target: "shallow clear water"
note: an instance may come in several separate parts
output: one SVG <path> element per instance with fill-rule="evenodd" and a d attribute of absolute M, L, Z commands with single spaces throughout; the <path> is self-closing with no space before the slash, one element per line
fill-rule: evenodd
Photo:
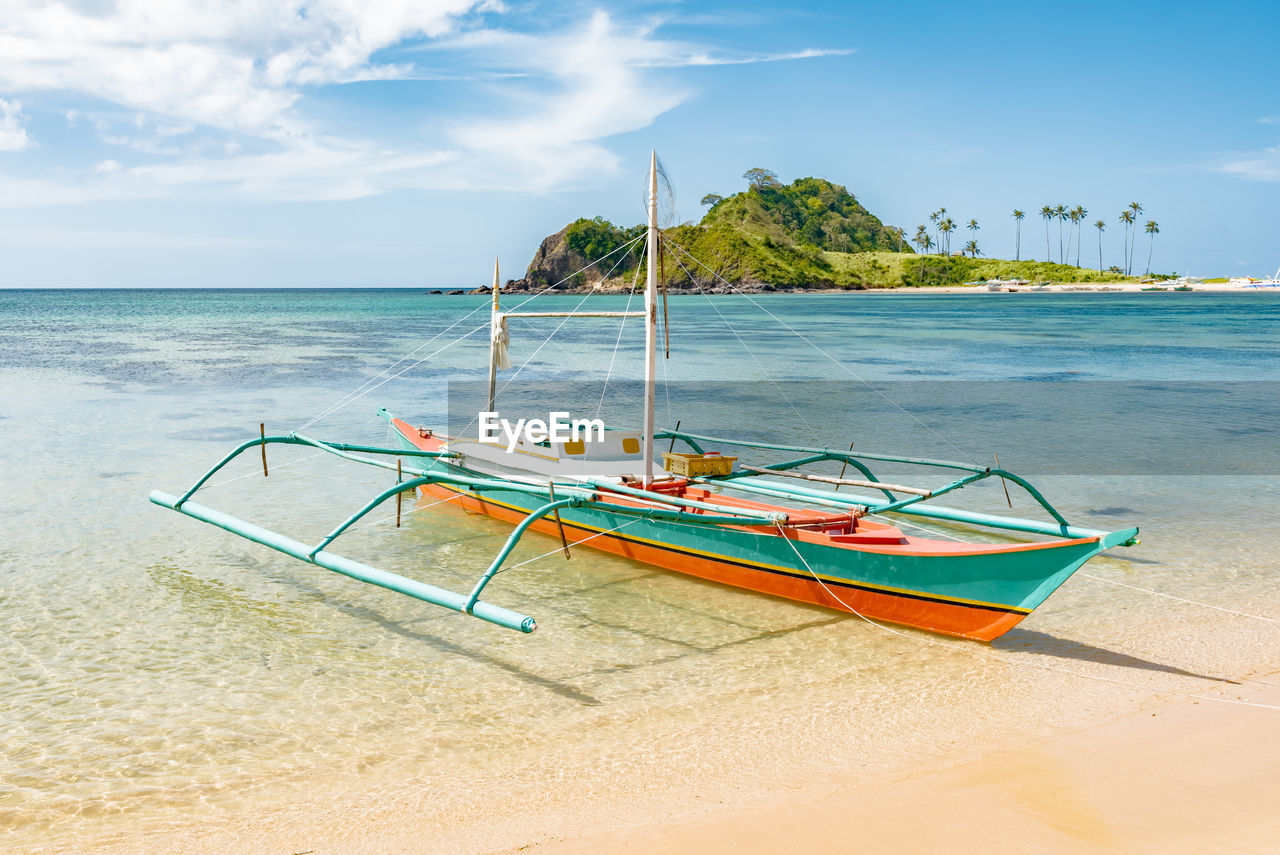
<path fill-rule="evenodd" d="M 484 330 L 311 425 L 326 406 L 445 329 L 401 368 L 485 320 L 485 299 L 392 291 L 0 291 L 0 484 L 0 849 L 103 849 L 151 832 L 221 823 L 232 812 L 278 812 L 329 838 L 378 819 L 395 803 L 447 837 L 514 810 L 548 810 L 568 799 L 676 799 L 781 786 L 829 766 L 877 773 L 923 757 L 953 756 L 989 736 L 1061 725 L 1171 691 L 1202 693 L 1214 681 L 1280 666 L 1277 627 L 1076 577 L 992 649 L 873 626 L 856 618 L 722 588 L 580 549 L 568 563 L 555 554 L 498 577 L 488 598 L 538 617 L 540 631 L 525 637 L 323 572 L 147 503 L 150 489 L 181 490 L 232 445 L 266 428 L 376 444 L 387 438 L 377 405 L 417 423 L 440 423 L 450 378 L 483 376 Z M 863 448 L 1025 464 L 1067 515 L 1090 527 L 1143 526 L 1143 545 L 1089 563 L 1087 573 L 1242 611 L 1280 619 L 1279 535 L 1271 517 L 1280 500 L 1271 385 L 1280 375 L 1280 302 L 1269 295 L 981 294 L 673 298 L 670 413 L 661 394 L 659 420 L 843 447 L 853 434 Z M 388 484 L 388 478 L 297 449 L 273 450 L 268 480 L 251 455 L 218 477 L 204 500 L 308 541 Z M 466 588 L 505 539 L 506 527 L 441 506 L 417 510 L 400 530 L 381 518 L 344 538 L 342 553 L 455 589 Z M 571 321 L 535 356 L 518 380 L 587 382 L 595 400 L 618 339 L 617 325 Z M 513 325 L 513 361 L 523 363 L 552 326 Z M 613 377 L 637 375 L 641 341 L 630 335 L 618 350 Z M 992 482 L 964 501 L 999 511 L 1004 492 Z M 1092 390 L 1111 389 L 1114 411 L 1086 412 Z M 555 542 L 531 535 L 516 560 L 555 550 Z M 1023 411 L 973 400 L 1005 388 Z M 627 413 L 625 384 L 606 400 L 610 414 Z M 1124 448 L 1124 475 L 1108 476 L 1116 447 Z M 566 308 L 581 298 L 553 297 L 538 302 Z M 461 846 L 498 845 L 481 834 Z"/>

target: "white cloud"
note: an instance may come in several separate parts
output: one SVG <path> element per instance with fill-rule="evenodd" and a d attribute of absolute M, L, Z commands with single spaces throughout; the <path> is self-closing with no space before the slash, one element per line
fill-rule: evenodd
<path fill-rule="evenodd" d="M 476 49 L 495 55 L 497 63 L 517 63 L 526 76 L 490 86 L 507 104 L 520 105 L 514 115 L 469 118 L 450 125 L 450 138 L 463 150 L 475 154 L 467 180 L 502 186 L 518 181 L 528 189 L 541 190 L 564 181 L 566 173 L 616 169 L 616 157 L 597 141 L 648 126 L 658 116 L 681 103 L 688 96 L 680 87 L 647 79 L 640 70 L 656 54 L 671 54 L 673 45 L 653 39 L 644 29 L 619 29 L 605 12 L 597 12 L 585 26 L 553 37 L 493 31 L 470 34 L 448 47 Z"/>
<path fill-rule="evenodd" d="M 21 102 L 0 99 L 0 151 L 19 151 L 29 147 L 32 143 L 21 123 Z"/>
<path fill-rule="evenodd" d="M 69 128 L 86 120 L 113 151 L 100 153 L 98 166 L 0 178 L 0 205 L 57 204 L 80 200 L 201 194 L 270 199 L 344 199 L 404 188 L 492 188 L 538 190 L 561 185 L 571 176 L 613 171 L 618 163 L 604 140 L 643 128 L 689 96 L 665 69 L 811 58 L 849 51 L 805 51 L 781 54 L 718 54 L 696 44 L 660 38 L 654 25 L 620 24 L 605 12 L 595 12 L 584 24 L 531 33 L 482 26 L 484 13 L 503 14 L 509 10 L 495 0 L 287 0 L 279 5 L 259 0 L 118 0 L 112 4 L 9 0 L 0 30 L 0 93 L 88 95 L 96 104 L 65 111 Z M 324 128 L 334 109 L 308 114 L 306 96 L 316 87 L 382 79 L 467 81 L 474 95 L 465 113 L 396 116 L 390 132 L 364 125 L 359 139 Z M 17 102 L 1 102 L 0 147 L 12 150 L 32 144 L 19 122 Z M 382 61 L 378 52 L 394 46 L 412 58 L 443 56 L 443 69 L 422 68 L 417 61 Z"/>
<path fill-rule="evenodd" d="M 6 4 L 5 25 L 0 31 L 0 92 L 76 91 L 129 108 L 212 127 L 285 137 L 303 131 L 292 109 L 303 86 L 395 75 L 398 69 L 371 61 L 372 54 L 412 36 L 438 37 L 450 32 L 459 18 L 478 6 L 476 0 L 436 0 L 427 4 L 393 0 L 292 0 L 280 5 L 252 0 L 229 0 L 219 3 L 196 0 L 122 0 L 102 11 L 37 0 L 16 0 Z"/>
<path fill-rule="evenodd" d="M 1266 182 L 1280 182 L 1280 146 L 1272 146 L 1256 152 L 1236 156 L 1218 165 L 1216 170 L 1247 180 Z"/>
<path fill-rule="evenodd" d="M 1264 124 L 1280 124 L 1280 115 L 1268 115 L 1259 118 L 1257 121 Z"/>

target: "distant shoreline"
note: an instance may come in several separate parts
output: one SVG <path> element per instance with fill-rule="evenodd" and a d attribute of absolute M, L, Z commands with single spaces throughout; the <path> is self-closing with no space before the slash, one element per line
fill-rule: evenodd
<path fill-rule="evenodd" d="M 1050 283 L 1044 286 L 1002 286 L 998 291 L 991 291 L 984 285 L 910 286 L 884 288 L 782 288 L 753 286 L 733 287 L 720 286 L 699 290 L 684 287 L 667 289 L 671 296 L 718 296 L 740 294 L 755 296 L 792 295 L 902 294 L 1033 293 L 1196 293 L 1280 293 L 1280 288 L 1263 287 L 1257 288 L 1226 283 L 1202 283 L 1191 286 L 1189 290 L 1176 291 L 1174 285 L 1117 281 L 1113 282 L 1070 282 Z M 600 295 L 626 295 L 626 290 L 575 287 L 545 292 L 525 288 L 500 290 L 503 295 L 530 297 L 547 293 L 569 296 Z M 425 294 L 444 296 L 484 296 L 492 293 L 488 286 L 471 289 L 425 289 Z"/>

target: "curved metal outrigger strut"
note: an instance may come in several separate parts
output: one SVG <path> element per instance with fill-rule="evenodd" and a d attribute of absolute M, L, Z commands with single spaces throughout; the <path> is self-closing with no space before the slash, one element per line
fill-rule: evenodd
<path fill-rule="evenodd" d="M 760 467 L 741 468 L 727 475 L 698 478 L 699 482 L 720 484 L 735 490 L 769 496 L 794 499 L 872 514 L 895 512 L 936 519 L 980 525 L 992 528 L 1070 538 L 1084 538 L 1111 535 L 1106 531 L 1075 527 L 1027 480 L 1004 469 L 950 461 L 729 439 L 674 431 L 657 433 L 656 439 L 680 440 L 698 453 L 704 453 L 703 443 L 799 453 L 804 457 Z M 991 477 L 998 477 L 1018 485 L 1053 518 L 1054 523 L 985 514 L 921 503 Z M 871 497 L 766 482 L 762 483 L 743 483 L 748 479 L 770 474 L 784 475 L 791 469 L 823 461 L 846 462 L 865 476 L 869 486 L 883 493 L 887 501 Z M 894 493 L 895 485 L 881 483 L 865 461 L 891 462 L 968 473 L 939 487 L 925 490 L 898 487 L 897 492 L 911 492 L 903 499 Z M 1114 545 L 1133 545 L 1135 538 L 1127 537 Z"/>
<path fill-rule="evenodd" d="M 786 514 L 737 509 L 694 500 L 683 500 L 637 490 L 597 478 L 581 483 L 542 484 L 469 476 L 432 468 L 436 461 L 458 457 L 455 453 L 358 445 L 317 440 L 297 433 L 260 437 L 242 443 L 213 466 L 180 496 L 154 490 L 149 497 L 151 502 L 215 526 L 305 562 L 371 584 L 528 634 L 537 627 L 533 618 L 478 599 L 481 594 L 534 522 L 563 508 L 586 506 L 615 515 L 698 525 L 774 526 L 788 522 Z M 522 493 L 546 500 L 531 510 L 513 532 L 469 594 L 461 594 L 358 562 L 329 551 L 330 544 L 385 501 L 399 493 L 432 484 L 444 484 L 463 492 L 478 493 L 493 490 Z M 191 500 L 192 496 L 231 461 L 251 449 L 276 444 L 312 447 L 346 460 L 415 476 L 381 491 L 312 546 Z M 417 457 L 431 462 L 426 469 L 399 466 L 376 457 Z M 638 502 L 632 506 L 602 499 L 602 491 L 620 500 Z"/>

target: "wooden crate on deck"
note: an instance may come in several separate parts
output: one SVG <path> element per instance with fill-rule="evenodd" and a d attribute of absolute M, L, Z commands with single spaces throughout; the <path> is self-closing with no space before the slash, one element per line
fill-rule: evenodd
<path fill-rule="evenodd" d="M 712 476 L 729 475 L 738 458 L 734 456 L 723 456 L 715 453 L 703 454 L 663 452 L 663 468 L 669 472 L 687 477 Z"/>

